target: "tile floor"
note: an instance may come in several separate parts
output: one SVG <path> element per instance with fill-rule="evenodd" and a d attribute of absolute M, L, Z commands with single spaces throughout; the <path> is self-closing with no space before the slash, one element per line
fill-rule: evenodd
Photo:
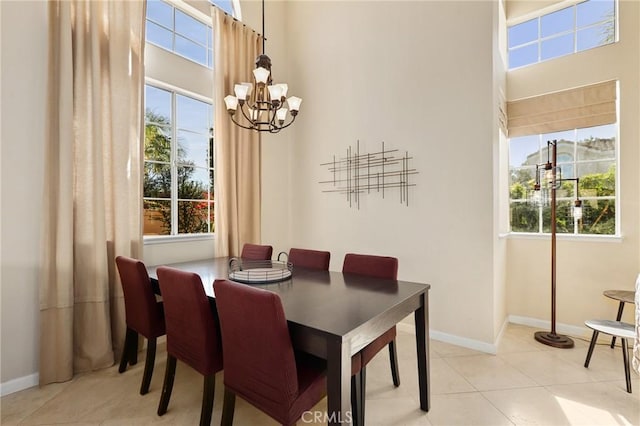
<path fill-rule="evenodd" d="M 409 425 L 640 425 L 640 381 L 637 374 L 632 373 L 633 395 L 626 392 L 620 347 L 613 350 L 604 344 L 597 345 L 589 370 L 583 367 L 588 345 L 584 339 L 575 339 L 576 345 L 574 349 L 555 349 L 536 343 L 533 339 L 534 329 L 512 324 L 507 327 L 496 355 L 490 355 L 432 340 L 431 345 L 431 395 L 432 408 L 428 414 L 420 411 L 418 403 L 414 335 L 398 329 L 398 351 L 402 386 L 394 389 L 390 375 L 387 350 L 382 352 L 368 365 L 366 419 L 367 426 Z M 168 412 L 162 418 L 156 415 L 165 364 L 164 348 L 160 345 L 149 395 L 142 396 L 138 394 L 144 362 L 141 353 L 138 364 L 120 375 L 116 366 L 97 372 L 79 375 L 70 382 L 29 389 L 1 398 L 1 425 L 143 425 L 147 424 L 194 425 L 198 424 L 202 387 L 201 376 L 179 362 L 173 393 Z M 234 425 L 274 425 L 274 421 L 238 398 Z M 219 424 L 222 404 L 222 374 L 217 377 L 214 411 L 212 424 Z M 326 409 L 326 399 L 313 408 L 320 414 Z"/>

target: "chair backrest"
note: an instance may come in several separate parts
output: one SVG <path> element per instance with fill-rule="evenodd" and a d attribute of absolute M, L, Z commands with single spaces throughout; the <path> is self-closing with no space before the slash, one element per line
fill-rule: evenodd
<path fill-rule="evenodd" d="M 247 243 L 248 244 L 244 244 L 241 255 L 241 259 L 258 260 L 271 260 L 273 250 L 272 246 L 268 245 L 259 245 Z"/>
<path fill-rule="evenodd" d="M 163 335 L 165 331 L 164 315 L 160 304 L 157 303 L 146 268 L 143 262 L 139 260 L 123 256 L 119 256 L 115 259 L 122 285 L 124 297 L 126 321 L 127 326 L 141 334 L 147 338 L 154 338 Z"/>
<path fill-rule="evenodd" d="M 350 273 L 374 277 L 397 280 L 398 262 L 397 258 L 385 256 L 367 255 L 349 253 L 345 255 L 342 273 Z"/>
<path fill-rule="evenodd" d="M 168 267 L 158 267 L 157 272 L 160 288 L 164 303 L 165 319 L 167 335 L 167 352 L 178 359 L 188 364 L 203 375 L 209 375 L 222 369 L 222 353 L 219 333 L 213 311 L 206 295 L 200 278 L 197 274 Z"/>
<path fill-rule="evenodd" d="M 216 280 L 214 285 L 223 343 L 223 354 L 225 362 L 224 384 L 235 392 L 260 406 L 267 412 L 277 412 L 292 404 L 298 393 L 297 369 L 294 353 L 284 312 L 279 296 L 269 291 L 225 280 Z"/>
<path fill-rule="evenodd" d="M 330 252 L 306 249 L 295 248 L 291 248 L 288 257 L 288 262 L 292 263 L 294 267 L 298 267 L 322 270 L 328 270 L 330 262 Z"/>

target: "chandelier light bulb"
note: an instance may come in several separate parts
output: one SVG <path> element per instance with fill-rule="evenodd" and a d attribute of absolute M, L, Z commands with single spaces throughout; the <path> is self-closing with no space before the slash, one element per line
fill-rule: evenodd
<path fill-rule="evenodd" d="M 276 111 L 276 117 L 280 124 L 281 124 L 285 121 L 288 110 L 287 108 L 281 108 Z"/>
<path fill-rule="evenodd" d="M 283 102 L 286 98 L 288 90 L 288 84 L 284 83 L 281 83 L 277 85 L 280 86 L 281 90 L 281 98 Z"/>

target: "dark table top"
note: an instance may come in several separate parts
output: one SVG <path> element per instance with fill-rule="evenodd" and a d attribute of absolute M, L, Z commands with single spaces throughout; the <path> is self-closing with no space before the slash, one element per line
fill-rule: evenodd
<path fill-rule="evenodd" d="M 344 337 L 358 332 L 358 328 L 409 298 L 417 296 L 428 291 L 430 287 L 428 284 L 374 278 L 338 272 L 300 269 L 294 266 L 292 278 L 278 283 L 250 285 L 269 290 L 280 295 L 288 322 L 316 329 L 332 335 Z M 213 283 L 215 279 L 228 278 L 228 257 L 169 264 L 168 266 L 196 273 L 201 277 L 206 295 L 214 299 Z M 157 279 L 155 265 L 148 268 L 150 278 Z"/>

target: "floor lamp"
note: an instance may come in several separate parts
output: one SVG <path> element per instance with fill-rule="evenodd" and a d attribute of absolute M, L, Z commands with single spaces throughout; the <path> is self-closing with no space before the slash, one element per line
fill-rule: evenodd
<path fill-rule="evenodd" d="M 574 342 L 569 336 L 556 334 L 556 233 L 557 229 L 556 214 L 557 209 L 556 202 L 556 191 L 564 181 L 575 181 L 575 186 L 576 198 L 574 202 L 573 213 L 574 219 L 579 220 L 582 218 L 582 203 L 579 197 L 579 178 L 574 178 L 562 179 L 561 170 L 557 165 L 557 140 L 552 141 L 547 141 L 547 162 L 545 163 L 536 165 L 536 181 L 534 187 L 534 198 L 540 201 L 542 200 L 541 191 L 543 184 L 550 192 L 550 202 L 551 216 L 550 220 L 551 234 L 551 332 L 541 331 L 535 332 L 534 337 L 538 342 L 557 348 L 570 348 L 574 346 Z M 551 150 L 551 156 L 548 154 Z"/>

